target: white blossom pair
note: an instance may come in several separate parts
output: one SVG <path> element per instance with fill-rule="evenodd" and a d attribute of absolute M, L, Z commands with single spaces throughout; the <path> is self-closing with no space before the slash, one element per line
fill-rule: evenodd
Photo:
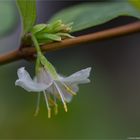
<path fill-rule="evenodd" d="M 37 92 L 38 94 L 37 106 L 36 107 L 35 115 L 37 115 L 39 110 L 40 97 L 41 93 L 43 93 L 47 107 L 48 111 L 48 118 L 52 117 L 51 116 L 51 106 L 53 106 L 55 110 L 55 114 L 57 114 L 58 110 L 57 104 L 57 100 L 61 100 L 64 106 L 65 111 L 67 112 L 67 107 L 66 103 L 70 102 L 72 99 L 73 95 L 76 95 L 76 93 L 79 90 L 78 85 L 81 84 L 89 83 L 90 81 L 88 78 L 90 74 L 91 69 L 90 67 L 79 71 L 75 73 L 68 77 L 65 77 L 58 75 L 54 67 L 46 58 L 42 53 L 40 47 L 39 48 L 39 43 L 35 35 L 32 32 L 31 37 L 37 52 L 36 67 L 36 74 L 33 80 L 25 69 L 24 67 L 18 69 L 17 73 L 18 75 L 18 80 L 16 80 L 15 85 L 24 88 L 26 91 L 31 92 Z"/>
<path fill-rule="evenodd" d="M 21 68 L 19 68 L 17 72 L 19 80 L 18 78 L 15 83 L 16 85 L 21 87 L 25 89 L 26 91 L 31 92 L 39 92 L 38 95 L 38 99 L 36 111 L 36 115 L 38 113 L 39 109 L 40 92 L 42 92 L 44 95 L 46 103 L 48 110 L 48 116 L 50 119 L 51 115 L 51 109 L 50 107 L 51 105 L 55 107 L 55 112 L 57 115 L 57 104 L 56 100 L 59 99 L 63 102 L 64 108 L 67 113 L 67 107 L 66 103 L 70 102 L 72 100 L 72 96 L 77 94 L 75 93 L 79 91 L 78 85 L 81 84 L 89 83 L 91 81 L 88 79 L 91 69 L 92 68 L 87 68 L 79 71 L 75 73 L 68 77 L 63 77 L 59 75 L 57 79 L 53 77 L 52 76 L 46 69 L 42 67 L 37 74 L 34 79 L 35 80 L 31 79 L 31 78 L 29 74 L 25 69 L 24 67 Z M 53 101 L 52 99 L 51 97 L 53 97 Z"/>

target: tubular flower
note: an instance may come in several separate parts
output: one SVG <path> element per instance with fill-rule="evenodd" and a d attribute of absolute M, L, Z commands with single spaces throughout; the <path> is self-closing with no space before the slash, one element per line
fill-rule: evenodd
<path fill-rule="evenodd" d="M 51 116 L 51 106 L 54 107 L 55 114 L 57 114 L 58 110 L 57 100 L 61 100 L 64 106 L 65 111 L 67 112 L 67 107 L 66 103 L 69 103 L 72 99 L 73 95 L 76 95 L 76 93 L 79 90 L 78 85 L 81 84 L 89 83 L 90 81 L 88 78 L 90 74 L 91 69 L 90 67 L 79 71 L 67 77 L 63 77 L 56 73 L 56 72 L 53 66 L 49 63 L 49 66 L 44 64 L 44 62 L 42 63 L 42 61 L 47 60 L 44 56 L 41 56 L 40 62 L 40 66 L 41 64 L 43 65 L 39 67 L 35 77 L 34 80 L 32 80 L 28 72 L 23 67 L 18 69 L 17 73 L 19 78 L 15 83 L 16 85 L 21 87 L 25 89 L 26 91 L 31 92 L 39 92 L 38 97 L 37 104 L 36 108 L 35 115 L 37 115 L 39 110 L 40 94 L 40 92 L 42 92 L 44 96 L 46 104 L 48 111 L 48 118 L 52 117 Z M 53 71 L 52 69 L 53 67 Z M 51 72 L 50 70 L 51 68 Z"/>
<path fill-rule="evenodd" d="M 45 73 L 42 76 L 46 74 L 48 74 L 51 79 L 52 84 L 46 89 L 44 94 L 46 94 L 46 96 L 48 99 L 50 105 L 54 106 L 55 112 L 56 115 L 57 113 L 57 99 L 62 101 L 62 102 L 64 106 L 65 111 L 67 112 L 67 107 L 66 103 L 69 103 L 72 99 L 73 95 L 76 95 L 76 91 L 77 93 L 79 89 L 78 85 L 81 84 L 88 83 L 91 81 L 88 78 L 90 74 L 91 68 L 88 68 L 81 70 L 75 73 L 70 76 L 66 77 L 63 77 L 58 74 L 56 79 L 55 77 L 51 76 L 51 73 L 48 73 L 45 69 L 41 71 L 43 72 L 41 73 Z M 53 100 L 50 98 L 53 97 Z"/>
<path fill-rule="evenodd" d="M 51 108 L 53 107 L 56 115 L 58 113 L 58 109 L 57 100 L 61 100 L 63 104 L 64 108 L 64 109 L 67 113 L 67 103 L 69 103 L 72 99 L 72 98 L 74 94 L 75 96 L 79 89 L 78 85 L 81 84 L 89 83 L 90 82 L 89 77 L 91 69 L 90 67 L 79 71 L 71 75 L 72 76 L 64 77 L 60 76 L 56 71 L 54 67 L 47 59 L 42 53 L 39 45 L 47 42 L 43 42 L 45 41 L 49 40 L 48 39 L 53 40 L 59 37 L 62 39 L 62 36 L 73 37 L 68 34 L 71 29 L 69 25 L 65 25 L 60 21 L 58 21 L 50 25 L 45 25 L 43 24 L 35 26 L 32 30 L 31 34 L 31 39 L 34 44 L 35 47 L 37 52 L 36 65 L 36 71 L 35 69 L 36 74 L 34 78 L 32 79 L 29 74 L 25 69 L 24 67 L 18 69 L 17 73 L 18 77 L 18 80 L 16 80 L 15 85 L 24 88 L 26 91 L 31 92 L 37 92 L 38 94 L 37 103 L 36 108 L 35 115 L 37 115 L 39 111 L 40 98 L 41 92 L 44 96 L 45 100 L 48 111 L 48 118 L 52 117 L 51 116 Z M 38 37 L 42 35 L 46 37 L 47 35 L 47 39 L 45 38 L 40 38 Z M 39 42 L 43 40 L 41 43 Z M 57 32 L 57 37 L 56 35 Z"/>

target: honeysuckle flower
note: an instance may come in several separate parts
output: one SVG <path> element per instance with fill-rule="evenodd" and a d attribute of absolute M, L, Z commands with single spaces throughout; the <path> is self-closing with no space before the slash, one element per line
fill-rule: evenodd
<path fill-rule="evenodd" d="M 31 78 L 29 74 L 25 69 L 24 67 L 20 68 L 19 68 L 17 72 L 19 80 L 16 80 L 15 85 L 23 88 L 27 91 L 30 92 L 42 92 L 44 95 L 46 103 L 48 110 L 48 115 L 49 119 L 51 116 L 51 112 L 50 106 L 54 106 L 55 112 L 57 115 L 57 104 L 56 100 L 58 99 L 61 100 L 64 106 L 65 111 L 67 112 L 67 107 L 66 103 L 69 103 L 72 99 L 73 95 L 76 95 L 76 93 L 79 90 L 78 85 L 81 84 L 89 83 L 90 81 L 88 78 L 90 74 L 91 69 L 90 67 L 79 71 L 67 77 L 63 77 L 58 74 L 57 77 L 57 78 L 52 76 L 52 73 L 49 73 L 44 67 L 40 68 L 40 71 L 34 79 L 35 80 L 31 79 Z M 36 115 L 38 113 L 39 109 L 39 100 L 41 99 L 38 99 L 36 111 Z M 38 98 L 40 98 L 40 93 L 39 93 Z M 52 96 L 53 98 L 53 99 L 51 98 Z"/>
<path fill-rule="evenodd" d="M 81 84 L 89 83 L 90 82 L 89 77 L 91 69 L 90 67 L 85 69 L 83 69 L 67 77 L 64 77 L 58 74 L 54 67 L 46 58 L 42 53 L 40 48 L 39 45 L 40 44 L 36 35 L 34 34 L 39 33 L 43 34 L 45 29 L 45 36 L 46 34 L 46 29 L 48 33 L 51 29 L 55 29 L 55 31 L 59 29 L 59 34 L 60 36 L 65 35 L 70 35 L 68 34 L 64 34 L 67 28 L 68 32 L 69 30 L 69 26 L 65 25 L 60 22 L 57 22 L 51 25 L 54 25 L 49 27 L 48 29 L 46 25 L 41 25 L 33 30 L 31 33 L 31 38 L 33 42 L 37 52 L 36 65 L 36 74 L 34 78 L 32 79 L 27 71 L 26 71 L 24 67 L 18 69 L 17 73 L 18 77 L 18 78 L 15 83 L 16 86 L 19 86 L 29 92 L 37 92 L 38 94 L 37 104 L 36 108 L 35 115 L 37 115 L 39 110 L 40 98 L 41 92 L 44 96 L 45 100 L 48 111 L 48 118 L 52 117 L 51 116 L 51 107 L 54 107 L 55 114 L 57 114 L 58 110 L 57 100 L 61 100 L 63 104 L 64 108 L 64 109 L 67 113 L 67 103 L 69 103 L 72 99 L 72 98 L 74 94 L 75 96 L 79 89 L 78 85 Z"/>
<path fill-rule="evenodd" d="M 90 74 L 91 69 L 90 67 L 79 71 L 75 73 L 70 76 L 66 77 L 63 77 L 58 74 L 56 78 L 51 77 L 51 74 L 47 73 L 49 74 L 52 79 L 53 83 L 47 88 L 46 93 L 48 93 L 53 96 L 57 99 L 61 99 L 62 102 L 64 106 L 65 111 L 67 112 L 67 107 L 66 103 L 69 103 L 72 99 L 73 95 L 77 95 L 75 94 L 77 93 L 79 89 L 78 85 L 81 84 L 89 83 L 91 81 L 88 78 Z M 54 102 L 54 106 L 56 103 L 56 99 Z"/>

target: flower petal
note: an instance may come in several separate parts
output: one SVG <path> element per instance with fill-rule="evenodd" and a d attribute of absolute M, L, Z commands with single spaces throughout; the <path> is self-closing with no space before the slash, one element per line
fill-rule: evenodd
<path fill-rule="evenodd" d="M 15 85 L 18 86 L 22 87 L 23 88 L 29 92 L 32 92 L 30 91 L 35 92 L 40 92 L 45 90 L 53 83 L 48 84 L 40 83 L 38 83 L 32 80 L 29 74 L 25 69 L 23 66 L 22 68 L 18 69 L 17 73 L 19 78 L 20 79 L 16 80 Z"/>
<path fill-rule="evenodd" d="M 18 86 L 22 87 L 24 89 L 29 92 L 40 92 L 45 90 L 52 84 L 48 85 L 42 84 L 31 81 L 30 81 L 19 79 L 20 80 L 16 80 L 15 85 Z"/>
<path fill-rule="evenodd" d="M 37 75 L 37 79 L 39 83 L 43 83 L 48 85 L 53 82 L 53 80 L 51 76 L 47 70 L 43 68 L 42 67 Z"/>
<path fill-rule="evenodd" d="M 25 67 L 22 67 L 17 70 L 17 74 L 19 79 L 25 79 L 30 81 L 31 80 L 32 80 L 29 74 L 25 69 Z"/>
<path fill-rule="evenodd" d="M 64 78 L 66 77 L 59 77 L 62 82 L 73 84 L 73 83 L 78 84 L 89 83 L 90 81 L 88 78 L 90 74 L 91 68 L 91 67 L 84 69 L 77 72 L 68 77 Z"/>

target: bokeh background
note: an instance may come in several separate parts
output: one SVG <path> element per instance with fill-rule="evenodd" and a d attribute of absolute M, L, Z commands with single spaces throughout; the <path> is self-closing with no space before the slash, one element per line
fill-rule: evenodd
<path fill-rule="evenodd" d="M 44 100 L 42 97 L 41 101 L 40 114 L 36 117 L 33 116 L 36 103 L 36 93 L 29 93 L 18 87 L 15 87 L 15 81 L 17 78 L 16 72 L 19 67 L 25 66 L 32 76 L 34 75 L 34 63 L 23 60 L 6 65 L 0 66 L 0 139 L 77 139 L 126 139 L 130 137 L 140 137 L 140 33 L 135 34 L 125 36 L 84 45 L 52 52 L 46 54 L 47 58 L 52 62 L 59 72 L 65 75 L 69 75 L 81 69 L 91 66 L 92 68 L 90 79 L 91 79 L 91 83 L 86 85 L 81 85 L 78 94 L 68 106 L 68 111 L 66 114 L 64 111 L 61 103 L 59 103 L 59 114 L 49 119 L 47 117 L 47 112 Z M 3 21 L 9 24 L 3 24 L 3 26 L 7 26 L 6 34 L 2 34 L 0 37 L 0 54 L 14 49 L 19 47 L 21 26 L 20 20 L 15 1 L 9 0 L 0 0 L 0 16 L 3 11 L 4 16 L 0 17 L 0 21 Z M 58 11 L 62 9 L 86 1 L 58 1 L 38 0 L 37 2 L 38 18 L 37 23 L 47 22 L 49 18 Z M 120 17 L 105 24 L 73 34 L 76 36 L 87 33 L 94 32 L 121 25 L 133 22 L 137 20 L 136 18 L 128 17 Z M 1 32 L 5 27 L 0 27 Z"/>

